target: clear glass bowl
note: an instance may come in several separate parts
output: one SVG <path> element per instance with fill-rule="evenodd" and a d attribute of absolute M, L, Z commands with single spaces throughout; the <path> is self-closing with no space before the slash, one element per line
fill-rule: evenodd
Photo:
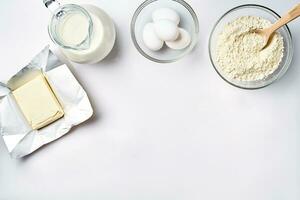
<path fill-rule="evenodd" d="M 283 38 L 284 42 L 284 56 L 277 70 L 264 79 L 257 81 L 241 81 L 232 79 L 226 76 L 226 75 L 218 65 L 216 61 L 216 57 L 215 52 L 217 40 L 219 34 L 227 23 L 231 22 L 237 18 L 243 16 L 256 16 L 261 17 L 270 21 L 273 23 L 281 17 L 278 14 L 269 8 L 259 5 L 248 4 L 246 5 L 242 5 L 234 8 L 225 13 L 217 22 L 214 27 L 211 33 L 209 41 L 209 52 L 211 61 L 215 69 L 220 76 L 226 81 L 234 86 L 245 89 L 257 89 L 265 87 L 271 84 L 277 80 L 285 74 L 291 63 L 293 55 L 293 46 L 291 33 L 287 25 L 279 29 L 278 31 Z"/>
<path fill-rule="evenodd" d="M 162 63 L 168 63 L 173 62 L 178 60 L 186 55 L 193 49 L 197 42 L 199 30 L 199 26 L 198 19 L 195 13 L 191 7 L 185 1 L 181 0 L 147 0 L 139 6 L 135 12 L 131 22 L 131 37 L 134 44 L 138 51 L 145 57 L 155 62 Z M 151 19 L 152 12 L 159 8 L 163 7 L 172 8 L 179 14 L 181 19 L 179 27 L 183 28 L 188 31 L 191 35 L 192 40 L 189 46 L 182 50 L 173 50 L 165 46 L 159 51 L 152 51 L 147 48 L 144 44 L 142 37 L 143 29 L 147 23 L 152 22 L 152 17 Z"/>

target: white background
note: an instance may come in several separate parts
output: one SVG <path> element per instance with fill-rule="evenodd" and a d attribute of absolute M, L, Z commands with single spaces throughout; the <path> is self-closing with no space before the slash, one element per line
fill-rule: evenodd
<path fill-rule="evenodd" d="M 85 1 L 80 2 L 92 2 L 107 11 L 115 21 L 118 33 L 117 43 L 111 55 L 101 63 L 94 65 L 84 65 L 74 64 L 73 71 L 90 96 L 95 112 L 93 119 L 75 129 L 63 138 L 44 147 L 28 157 L 18 160 L 11 159 L 2 139 L 0 139 L 0 200 L 53 200 L 57 199 L 152 200 L 300 200 L 300 60 L 299 56 L 300 40 L 300 19 L 290 24 L 295 46 L 295 56 L 289 72 L 278 82 L 262 90 L 248 91 L 234 88 L 222 80 L 213 69 L 208 56 L 208 38 L 214 23 L 223 13 L 235 6 L 246 3 L 258 3 L 269 7 L 282 14 L 296 4 L 297 0 L 264 0 L 259 1 L 235 0 L 188 0 L 198 15 L 200 26 L 199 44 L 191 54 L 174 64 L 157 64 L 147 60 L 138 53 L 130 39 L 130 20 L 135 10 L 143 0 L 101 0 Z M 0 0 L 0 80 L 6 80 L 29 62 L 31 58 L 48 43 L 47 23 L 50 15 L 40 0 Z"/>

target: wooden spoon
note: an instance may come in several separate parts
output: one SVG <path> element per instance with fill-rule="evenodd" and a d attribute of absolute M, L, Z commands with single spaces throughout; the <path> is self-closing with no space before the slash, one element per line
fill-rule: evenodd
<path fill-rule="evenodd" d="M 262 29 L 257 29 L 253 31 L 258 34 L 262 37 L 264 38 L 264 44 L 262 49 L 263 49 L 270 43 L 268 43 L 270 39 L 274 33 L 276 31 L 281 27 L 293 20 L 300 16 L 300 4 L 299 4 L 296 6 L 285 15 L 278 20 L 278 21 L 268 28 Z"/>

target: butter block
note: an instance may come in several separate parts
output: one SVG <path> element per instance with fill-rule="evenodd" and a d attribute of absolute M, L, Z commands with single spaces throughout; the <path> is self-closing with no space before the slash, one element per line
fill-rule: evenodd
<path fill-rule="evenodd" d="M 41 73 L 36 76 L 31 80 L 30 80 L 12 92 L 13 96 L 15 97 L 16 101 L 32 129 L 37 130 L 42 128 L 46 126 L 63 117 L 64 112 L 59 102 L 43 74 Z"/>

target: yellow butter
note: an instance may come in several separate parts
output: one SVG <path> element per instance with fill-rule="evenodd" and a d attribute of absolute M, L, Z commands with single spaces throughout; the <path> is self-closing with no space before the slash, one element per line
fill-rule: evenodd
<path fill-rule="evenodd" d="M 15 97 L 16 101 L 24 115 L 26 119 L 30 125 L 34 130 L 40 129 L 61 118 L 64 114 L 63 110 L 61 106 L 51 88 L 46 79 L 42 73 L 36 76 L 31 80 L 27 82 L 12 92 L 13 96 Z"/>

